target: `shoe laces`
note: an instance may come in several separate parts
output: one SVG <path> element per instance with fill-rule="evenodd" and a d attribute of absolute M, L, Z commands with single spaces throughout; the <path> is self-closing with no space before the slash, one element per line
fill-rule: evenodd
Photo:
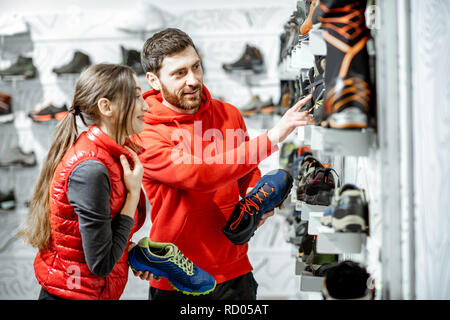
<path fill-rule="evenodd" d="M 194 265 L 192 261 L 191 261 L 178 250 L 174 253 L 174 254 L 169 260 L 171 261 L 181 268 L 187 275 L 192 276 L 193 276 L 194 272 Z"/>
<path fill-rule="evenodd" d="M 268 185 L 267 182 L 261 187 L 260 187 L 257 193 L 250 197 L 243 199 L 240 203 L 240 213 L 238 218 L 230 225 L 230 230 L 234 230 L 240 223 L 245 214 L 252 215 L 257 211 L 259 211 L 261 205 L 264 199 L 268 197 L 270 193 L 274 191 L 273 186 L 269 192 L 265 191 L 263 186 Z M 259 204 L 254 201 L 258 200 Z"/>

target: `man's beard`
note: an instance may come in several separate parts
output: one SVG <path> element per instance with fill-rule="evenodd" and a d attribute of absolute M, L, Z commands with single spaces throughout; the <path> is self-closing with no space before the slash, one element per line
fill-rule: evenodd
<path fill-rule="evenodd" d="M 180 97 L 176 95 L 171 93 L 168 91 L 166 86 L 161 83 L 161 92 L 165 100 L 172 105 L 184 110 L 188 111 L 199 108 L 201 103 L 202 91 L 202 86 L 200 86 L 196 88 L 192 88 L 191 92 L 192 91 L 199 90 L 197 98 L 193 99 L 190 99 L 184 96 L 184 94 Z"/>

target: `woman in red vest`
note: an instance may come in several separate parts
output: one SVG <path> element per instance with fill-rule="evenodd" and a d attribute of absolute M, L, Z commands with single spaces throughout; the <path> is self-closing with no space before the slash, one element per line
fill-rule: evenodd
<path fill-rule="evenodd" d="M 34 247 L 39 249 L 34 262 L 35 275 L 42 288 L 38 299 L 119 299 L 127 283 L 128 271 L 127 259 L 131 236 L 143 225 L 146 214 L 145 197 L 141 189 L 143 169 L 137 155 L 140 149 L 127 138 L 143 130 L 144 114 L 149 109 L 142 97 L 142 89 L 134 72 L 127 66 L 108 64 L 98 64 L 90 67 L 83 72 L 76 84 L 72 106 L 68 114 L 57 126 L 53 142 L 43 165 L 31 200 L 29 216 L 18 234 Z M 88 129 L 80 134 L 77 127 L 78 118 Z M 147 281 L 152 274 L 136 274 Z"/>

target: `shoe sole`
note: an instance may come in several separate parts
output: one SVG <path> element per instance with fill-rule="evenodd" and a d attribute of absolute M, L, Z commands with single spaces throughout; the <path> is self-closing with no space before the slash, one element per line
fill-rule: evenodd
<path fill-rule="evenodd" d="M 227 72 L 241 72 L 252 71 L 255 73 L 263 73 L 265 70 L 264 65 L 256 65 L 249 68 L 242 67 L 238 67 L 222 68 Z"/>
<path fill-rule="evenodd" d="M 257 113 L 257 110 L 253 110 L 249 111 L 241 111 L 241 114 L 244 116 L 249 116 L 253 115 Z"/>
<path fill-rule="evenodd" d="M 292 190 L 293 182 L 293 178 L 287 171 L 280 169 L 279 170 L 286 172 L 286 176 L 288 180 L 285 184 L 289 186 L 285 191 L 280 202 L 269 209 L 265 212 L 269 212 L 280 206 L 286 199 L 290 193 L 291 188 Z M 255 232 L 257 228 L 257 224 L 256 223 L 249 235 L 245 240 L 237 242 L 231 241 L 236 245 L 242 245 L 248 243 L 249 240 L 253 237 Z"/>
<path fill-rule="evenodd" d="M 135 269 L 128 260 L 128 264 L 133 271 L 136 272 L 143 272 L 148 271 L 153 274 L 154 278 L 161 277 L 166 278 L 171 286 L 175 289 L 175 290 L 187 295 L 191 295 L 195 296 L 204 295 L 208 294 L 215 290 L 216 285 L 216 281 L 214 282 L 214 286 L 205 290 L 199 291 L 197 292 L 191 291 L 176 281 L 172 280 L 169 279 L 169 275 L 163 271 L 160 270 L 149 266 L 147 268 L 151 270 L 141 270 Z M 143 251 L 143 255 L 146 257 L 145 253 Z"/>
<path fill-rule="evenodd" d="M 68 111 L 63 111 L 65 112 L 61 112 L 54 114 L 54 118 L 58 120 L 61 120 L 65 118 L 68 113 Z"/>
<path fill-rule="evenodd" d="M 0 75 L 0 79 L 1 78 L 4 80 L 12 80 L 16 79 L 18 80 L 35 78 L 36 76 L 36 72 L 28 71 L 26 72 L 21 74 L 9 75 Z"/>
<path fill-rule="evenodd" d="M 342 111 L 331 115 L 330 116 L 330 120 L 328 123 L 329 127 L 337 129 L 360 129 L 368 127 L 368 122 L 367 115 L 355 107 L 350 107 Z"/>
<path fill-rule="evenodd" d="M 32 120 L 36 122 L 46 122 L 51 120 L 52 119 L 52 115 L 48 114 L 50 115 L 35 115 L 31 116 Z"/>
<path fill-rule="evenodd" d="M 5 210 L 11 210 L 15 209 L 15 201 L 13 200 L 7 200 L 9 201 L 4 201 L 0 203 L 0 209 Z"/>
<path fill-rule="evenodd" d="M 63 111 L 65 112 L 54 113 L 56 114 L 41 115 L 37 115 L 31 116 L 32 120 L 36 122 L 47 122 L 51 120 L 53 118 L 59 121 L 65 118 L 66 115 L 67 117 L 68 111 Z"/>
<path fill-rule="evenodd" d="M 336 232 L 353 232 L 357 233 L 366 231 L 367 227 L 365 220 L 360 216 L 354 215 L 348 215 L 348 216 L 338 219 L 333 217 L 332 222 L 332 226 Z"/>
<path fill-rule="evenodd" d="M 15 161 L 17 162 L 5 163 L 0 163 L 0 167 L 34 167 L 36 164 L 36 162 L 28 163 L 30 162 L 20 161 Z"/>
<path fill-rule="evenodd" d="M 9 123 L 14 121 L 14 114 L 10 113 L 12 114 L 8 114 L 0 116 L 0 123 Z"/>

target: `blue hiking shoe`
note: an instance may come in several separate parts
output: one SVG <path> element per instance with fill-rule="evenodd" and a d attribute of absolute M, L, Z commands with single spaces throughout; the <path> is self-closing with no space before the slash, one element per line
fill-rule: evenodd
<path fill-rule="evenodd" d="M 260 179 L 250 193 L 247 194 L 236 206 L 222 231 L 231 242 L 237 245 L 241 245 L 247 243 L 254 234 L 258 223 L 264 213 L 271 211 L 282 204 L 289 194 L 293 184 L 293 178 L 286 170 L 278 169 L 269 172 Z"/>
<path fill-rule="evenodd" d="M 143 272 L 148 271 L 156 277 L 162 277 L 167 279 L 174 289 L 188 295 L 202 295 L 210 293 L 215 289 L 216 283 L 215 279 L 208 273 L 195 265 L 192 261 L 185 257 L 175 245 L 171 243 L 164 243 L 152 242 L 147 236 L 139 241 L 137 245 L 130 250 L 128 257 L 128 263 L 133 271 L 139 271 Z"/>

